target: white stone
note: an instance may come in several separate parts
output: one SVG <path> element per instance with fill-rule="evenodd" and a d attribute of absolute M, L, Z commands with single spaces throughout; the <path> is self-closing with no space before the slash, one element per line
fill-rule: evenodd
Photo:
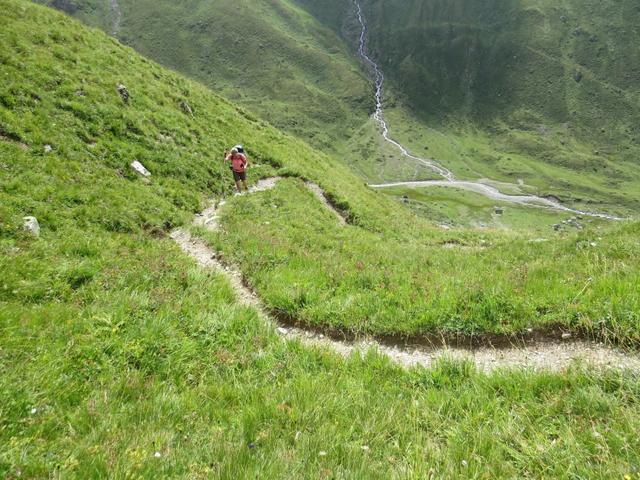
<path fill-rule="evenodd" d="M 131 163 L 131 167 L 140 175 L 144 177 L 151 177 L 151 173 L 138 161 L 136 160 Z"/>
<path fill-rule="evenodd" d="M 23 218 L 23 228 L 27 231 L 31 233 L 35 237 L 39 237 L 40 233 L 40 227 L 38 221 L 34 216 L 28 216 Z"/>
<path fill-rule="evenodd" d="M 48 144 L 44 146 L 44 153 L 47 154 L 52 152 L 52 148 L 50 144 L 49 146 Z"/>
<path fill-rule="evenodd" d="M 282 327 L 278 327 L 277 330 L 277 332 L 281 335 L 287 335 L 288 331 L 287 329 Z"/>

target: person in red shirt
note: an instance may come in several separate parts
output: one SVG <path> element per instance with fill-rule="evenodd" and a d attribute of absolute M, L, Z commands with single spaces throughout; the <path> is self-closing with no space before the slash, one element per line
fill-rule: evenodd
<path fill-rule="evenodd" d="M 247 192 L 248 188 L 246 178 L 246 171 L 249 165 L 248 160 L 245 154 L 239 152 L 238 148 L 234 147 L 228 155 L 226 156 L 225 161 L 230 162 L 231 168 L 238 193 L 242 193 L 241 182 Z"/>

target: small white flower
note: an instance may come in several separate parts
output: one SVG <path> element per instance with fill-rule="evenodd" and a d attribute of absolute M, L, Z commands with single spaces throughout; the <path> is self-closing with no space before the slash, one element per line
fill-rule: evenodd
<path fill-rule="evenodd" d="M 467 467 L 468 463 L 466 460 L 462 460 L 461 462 L 462 466 Z"/>
<path fill-rule="evenodd" d="M 30 412 L 32 414 L 36 414 L 38 412 L 37 407 L 36 409 L 35 407 L 31 409 Z"/>
<path fill-rule="evenodd" d="M 319 456 L 323 457 L 327 455 L 327 452 L 325 451 L 320 451 L 319 454 Z"/>
<path fill-rule="evenodd" d="M 157 451 L 154 453 L 154 457 L 156 458 L 160 458 L 162 456 L 161 452 Z"/>
<path fill-rule="evenodd" d="M 362 447 L 361 445 L 361 449 L 364 451 L 369 451 L 370 449 L 371 448 L 367 445 L 363 445 Z"/>

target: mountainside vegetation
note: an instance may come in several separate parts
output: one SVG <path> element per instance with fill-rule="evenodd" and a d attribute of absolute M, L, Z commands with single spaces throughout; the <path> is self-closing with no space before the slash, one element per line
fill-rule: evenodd
<path fill-rule="evenodd" d="M 463 179 L 487 179 L 519 185 L 522 192 L 554 197 L 579 209 L 605 211 L 623 216 L 635 215 L 640 209 L 640 180 L 637 169 L 640 146 L 637 72 L 640 64 L 636 49 L 627 47 L 638 42 L 637 9 L 632 1 L 583 2 L 575 0 L 551 3 L 543 0 L 485 2 L 418 0 L 414 1 L 361 1 L 368 28 L 367 48 L 386 74 L 385 109 L 392 135 L 418 154 L 435 159 Z M 152 58 L 200 80 L 274 124 L 339 157 L 370 183 L 434 178 L 434 173 L 404 157 L 380 139 L 378 126 L 366 120 L 374 105 L 366 67 L 355 57 L 360 26 L 355 17 L 355 4 L 351 0 L 247 2 L 201 2 L 197 5 L 116 1 L 121 14 L 116 36 Z M 114 10 L 105 13 L 107 1 L 48 2 L 112 33 Z M 450 208 L 461 207 L 452 198 Z"/>
<path fill-rule="evenodd" d="M 241 304 L 224 276 L 194 264 L 167 235 L 176 227 L 187 225 L 210 197 L 221 198 L 232 195 L 230 172 L 220 159 L 225 149 L 239 142 L 246 144 L 252 163 L 249 179 L 283 176 L 274 190 L 230 198 L 221 210 L 219 233 L 193 229 L 230 262 L 236 263 L 270 310 L 322 328 L 377 334 L 503 334 L 560 325 L 564 331 L 638 347 L 639 223 L 580 219 L 580 231 L 569 214 L 519 209 L 526 227 L 516 230 L 441 229 L 387 196 L 371 189 L 339 160 L 280 130 L 194 80 L 165 68 L 106 35 L 54 10 L 23 0 L 0 0 L 0 278 L 0 476 L 4 478 L 515 478 L 635 478 L 640 460 L 640 383 L 637 372 L 588 368 L 579 364 L 558 373 L 511 370 L 482 374 L 470 363 L 443 359 L 433 368 L 402 369 L 375 351 L 340 359 L 335 353 L 283 340 L 256 310 Z M 348 222 L 342 227 L 301 182 L 315 181 Z M 37 236 L 22 228 L 25 216 L 36 216 L 42 229 Z M 130 168 L 133 161 L 141 162 L 151 174 L 145 178 Z M 546 229 L 547 215 L 564 225 L 557 233 Z M 92 12 L 69 0 L 83 16 Z M 438 215 L 454 215 L 445 208 Z"/>
<path fill-rule="evenodd" d="M 625 144 L 640 146 L 638 94 L 640 89 L 637 79 L 640 72 L 640 53 L 630 46 L 640 42 L 640 11 L 634 1 L 604 1 L 564 0 L 560 2 L 497 0 L 480 3 L 466 0 L 444 1 L 408 1 L 390 0 L 365 2 L 371 28 L 370 46 L 391 78 L 400 85 L 409 106 L 422 115 L 464 114 L 482 119 L 505 118 L 514 128 L 523 123 L 568 122 L 580 135 L 616 141 L 626 140 Z"/>
<path fill-rule="evenodd" d="M 140 52 L 169 67 L 195 78 L 232 101 L 249 108 L 277 127 L 295 134 L 308 142 L 329 152 L 336 152 L 366 118 L 372 107 L 368 82 L 348 48 L 338 35 L 288 0 L 209 0 L 202 2 L 175 2 L 164 0 L 120 0 L 116 3 L 120 16 L 117 31 L 113 29 L 114 13 L 108 9 L 109 1 L 77 0 L 70 2 L 46 1 L 50 5 L 61 8 L 94 26 L 98 26 Z"/>
<path fill-rule="evenodd" d="M 581 1 L 546 2 L 542 0 L 475 2 L 462 1 L 443 2 L 435 1 L 363 2 L 369 25 L 369 48 L 380 62 L 392 86 L 389 103 L 399 106 L 388 114 L 396 136 L 418 152 L 433 156 L 464 178 L 487 178 L 514 183 L 521 179 L 538 193 L 555 195 L 568 203 L 580 204 L 588 201 L 606 210 L 626 209 L 626 213 L 638 211 L 640 135 L 639 83 L 640 57 L 632 46 L 639 42 L 639 11 L 635 2 Z M 453 147 L 448 146 L 424 124 L 446 134 Z"/>
<path fill-rule="evenodd" d="M 386 111 L 392 135 L 417 154 L 434 158 L 463 179 L 487 178 L 515 184 L 524 183 L 522 190 L 542 195 L 552 195 L 574 206 L 636 215 L 640 206 L 640 181 L 638 174 L 640 108 L 638 100 L 640 57 L 632 45 L 638 44 L 640 12 L 633 1 L 576 1 L 548 2 L 543 0 L 478 2 L 459 0 L 445 3 L 437 0 L 381 1 L 361 1 L 368 26 L 367 45 L 372 56 L 379 62 L 386 75 Z M 430 178 L 428 170 L 404 168 L 396 153 L 380 145 L 375 130 L 364 128 L 354 137 L 351 146 L 359 171 L 373 182 Z M 297 1 L 317 18 L 354 42 L 354 30 L 358 31 L 350 1 L 334 0 L 323 2 Z M 348 12 L 334 17 L 329 12 L 343 12 Z"/>

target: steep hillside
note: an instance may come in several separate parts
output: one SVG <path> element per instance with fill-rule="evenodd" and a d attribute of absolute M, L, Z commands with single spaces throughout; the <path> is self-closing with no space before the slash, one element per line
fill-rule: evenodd
<path fill-rule="evenodd" d="M 109 1 L 76 0 L 72 2 L 47 1 L 50 5 L 61 8 L 91 24 L 102 28 L 150 58 L 201 81 L 226 97 L 249 108 L 271 123 L 325 150 L 334 151 L 352 135 L 355 129 L 364 122 L 371 107 L 367 81 L 344 42 L 331 30 L 325 27 L 304 11 L 287 0 L 267 1 L 231 0 L 198 2 L 144 1 L 120 0 L 114 3 L 118 10 L 118 27 L 114 29 L 114 11 L 104 10 Z"/>
<path fill-rule="evenodd" d="M 219 162 L 223 148 L 242 140 L 255 161 L 249 177 L 287 175 L 273 191 L 230 199 L 221 213 L 222 231 L 204 236 L 229 260 L 237 261 L 272 306 L 327 324 L 335 313 L 354 312 L 336 317 L 338 329 L 350 319 L 372 329 L 393 329 L 392 317 L 367 319 L 366 309 L 376 302 L 391 313 L 435 286 L 451 297 L 468 289 L 447 329 L 476 312 L 481 323 L 456 327 L 519 328 L 513 312 L 538 310 L 549 321 L 568 305 L 567 329 L 577 322 L 637 343 L 638 225 L 594 228 L 579 234 L 559 232 L 553 246 L 530 246 L 528 265 L 515 252 L 528 238 L 485 233 L 440 232 L 365 186 L 344 167 L 188 79 L 155 64 L 98 31 L 87 29 L 71 18 L 22 0 L 0 0 L 0 219 L 0 478 L 309 478 L 604 477 L 634 476 L 640 460 L 640 390 L 635 372 L 574 367 L 559 373 L 518 370 L 479 374 L 470 363 L 441 360 L 433 369 L 400 369 L 374 351 L 344 359 L 324 350 L 282 340 L 254 309 L 241 305 L 225 277 L 196 265 L 166 235 L 175 226 L 186 225 L 209 197 L 221 198 L 232 190 L 228 170 Z M 317 182 L 348 219 L 343 228 L 304 186 L 303 178 Z M 470 283 L 458 275 L 448 285 L 431 281 L 438 267 L 447 264 L 455 277 L 472 262 Z M 522 287 L 547 293 L 540 304 L 504 297 Z M 36 215 L 42 229 L 37 237 L 23 229 L 23 216 Z M 438 248 L 442 241 L 484 249 L 483 240 L 498 247 L 487 251 Z M 435 319 L 406 313 L 405 331 Z M 149 178 L 140 177 L 129 166 L 137 159 L 152 172 Z M 483 267 L 495 269 L 500 282 L 494 292 Z M 423 252 L 415 270 L 408 270 L 414 253 L 426 250 L 433 262 Z M 566 275 L 573 257 L 580 268 Z M 122 82 L 130 96 L 116 89 Z"/>
<path fill-rule="evenodd" d="M 412 108 L 426 116 L 449 114 L 463 114 L 489 121 L 497 116 L 517 122 L 536 121 L 536 116 L 558 123 L 569 122 L 581 134 L 617 141 L 624 139 L 636 146 L 640 144 L 637 126 L 640 112 L 638 108 L 640 57 L 636 49 L 629 47 L 640 42 L 640 13 L 635 2 L 577 1 L 547 2 L 543 0 L 477 2 L 461 0 L 447 2 L 421 1 L 367 2 L 366 9 L 370 16 L 372 50 L 377 53 L 385 69 L 401 88 Z"/>
<path fill-rule="evenodd" d="M 484 178 L 513 184 L 526 192 L 557 197 L 572 205 L 631 214 L 640 210 L 640 178 L 637 159 L 640 154 L 638 97 L 640 60 L 633 46 L 638 40 L 638 11 L 634 2 L 547 2 L 543 1 L 443 2 L 426 0 L 410 2 L 361 1 L 367 24 L 367 49 L 385 72 L 385 112 L 393 136 L 416 154 L 435 159 L 461 178 L 472 180 Z M 360 172 L 374 182 L 429 178 L 431 173 L 404 165 L 396 149 L 381 144 L 373 126 L 365 126 L 350 144 Z M 351 1 L 339 0 L 317 3 L 299 0 L 300 4 L 333 29 L 354 42 L 359 30 Z M 331 11 L 342 12 L 340 16 L 331 16 Z"/>
<path fill-rule="evenodd" d="M 441 125 L 473 122 L 487 131 L 508 149 L 518 151 L 544 162 L 580 171 L 604 168 L 609 161 L 614 163 L 637 162 L 640 140 L 639 82 L 640 60 L 637 50 L 630 47 L 640 42 L 640 13 L 635 2 L 579 2 L 568 0 L 559 3 L 536 0 L 521 2 L 502 0 L 481 3 L 464 1 L 442 2 L 434 1 L 412 2 L 364 2 L 370 25 L 369 45 L 403 98 L 403 103 L 416 117 Z M 591 147 L 589 163 L 571 160 L 577 147 L 566 148 L 573 138 Z M 626 175 L 610 167 L 607 175 L 623 180 Z M 545 147 L 558 150 L 555 156 L 545 152 Z"/>
<path fill-rule="evenodd" d="M 578 208 L 604 210 L 628 216 L 640 210 L 640 177 L 636 169 L 640 146 L 637 72 L 640 60 L 631 46 L 638 42 L 637 10 L 633 2 L 578 2 L 574 0 L 550 3 L 543 0 L 478 2 L 423 0 L 419 1 L 361 2 L 368 25 L 368 48 L 386 73 L 385 100 L 393 136 L 417 153 L 434 158 L 464 179 L 488 178 L 498 182 L 522 183 L 524 192 L 556 197 Z M 110 4 L 120 11 L 117 36 L 149 56 L 202 81 L 269 120 L 328 152 L 337 153 L 370 182 L 431 178 L 431 173 L 398 155 L 398 151 L 381 142 L 375 125 L 364 123 L 372 105 L 370 88 L 358 69 L 355 54 L 360 27 L 354 16 L 354 4 L 352 0 L 200 3 L 196 9 L 192 5 L 121 1 Z M 111 33 L 116 14 L 105 12 L 107 1 L 72 0 L 52 3 Z M 242 27 L 242 35 L 234 25 L 235 18 Z"/>

